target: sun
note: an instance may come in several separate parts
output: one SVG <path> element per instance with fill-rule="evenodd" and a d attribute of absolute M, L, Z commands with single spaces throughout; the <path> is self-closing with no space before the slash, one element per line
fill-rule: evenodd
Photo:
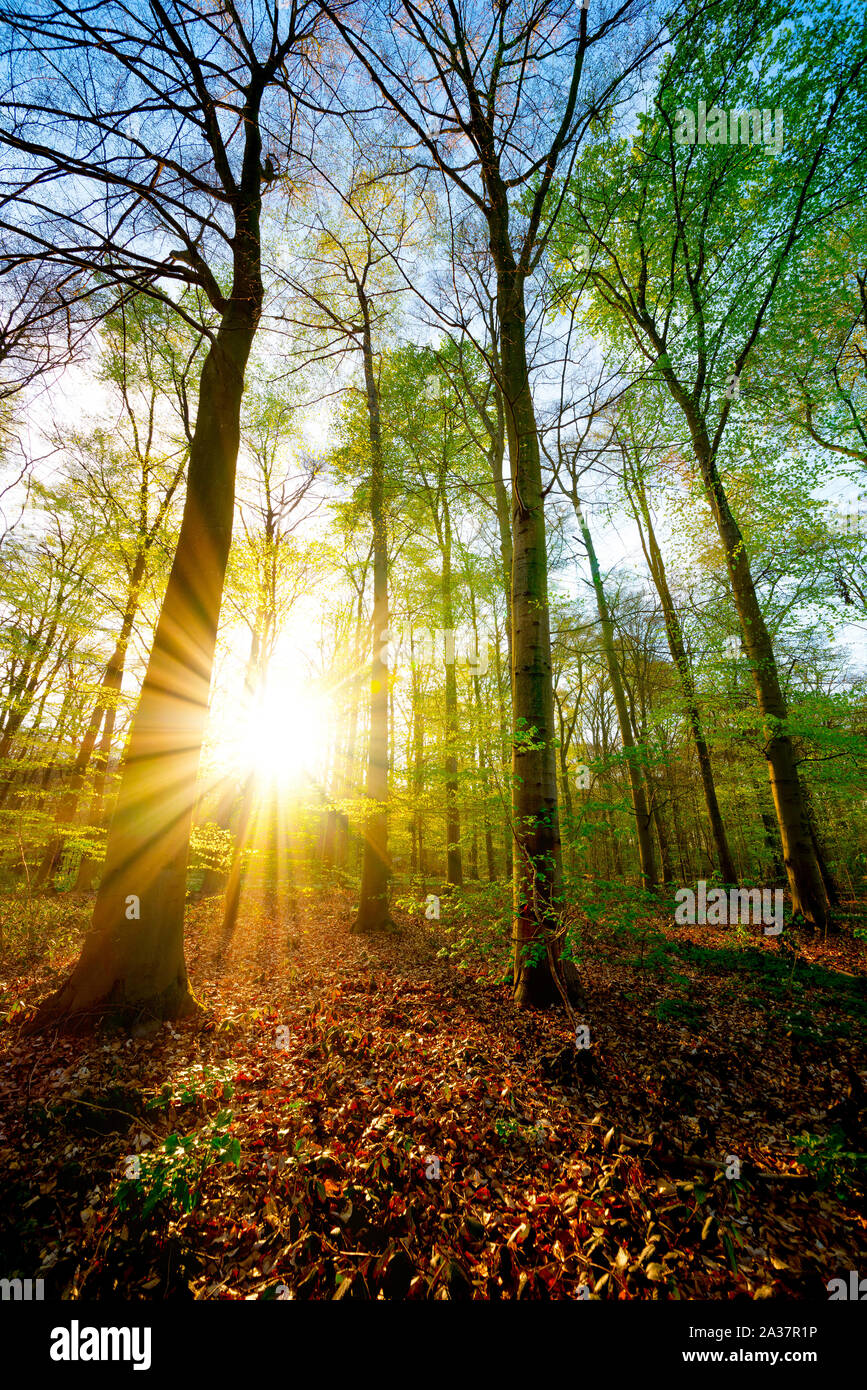
<path fill-rule="evenodd" d="M 302 642 L 295 642 L 288 632 L 272 654 L 262 686 L 251 695 L 244 697 L 244 676 L 249 654 L 249 636 L 240 631 L 228 643 L 220 680 L 216 685 L 210 711 L 206 778 L 218 783 L 227 776 L 245 781 L 252 775 L 263 789 L 302 787 L 323 780 L 331 736 L 330 723 L 333 713 L 328 691 L 315 673 L 315 663 L 308 658 Z"/>
<path fill-rule="evenodd" d="M 241 732 L 238 751 L 239 762 L 244 770 L 253 773 L 262 783 L 274 782 L 284 785 L 321 776 L 327 733 L 324 716 L 325 700 L 293 673 L 278 669 L 270 672 L 265 690 L 253 701 Z"/>

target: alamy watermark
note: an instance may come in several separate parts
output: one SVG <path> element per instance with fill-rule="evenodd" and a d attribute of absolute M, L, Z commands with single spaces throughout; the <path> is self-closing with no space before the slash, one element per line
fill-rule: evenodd
<path fill-rule="evenodd" d="M 867 536 L 867 513 L 862 507 L 858 506 L 847 510 L 836 508 L 828 517 L 827 523 L 829 531 L 841 537 Z"/>
<path fill-rule="evenodd" d="M 688 108 L 678 108 L 675 114 L 676 126 L 673 138 L 678 145 L 762 145 L 771 147 L 776 155 L 781 154 L 784 138 L 784 119 L 782 109 L 739 108 L 727 110 L 713 106 L 708 110 L 704 100 L 699 100 L 696 113 Z"/>
<path fill-rule="evenodd" d="M 77 1319 L 72 1319 L 69 1327 L 59 1326 L 52 1329 L 49 1356 L 54 1361 L 94 1361 L 131 1362 L 134 1371 L 147 1370 L 151 1367 L 151 1327 L 138 1327 L 81 1326 Z"/>
<path fill-rule="evenodd" d="M 678 889 L 675 895 L 678 906 L 675 911 L 675 922 L 679 925 L 694 924 L 725 925 L 744 924 L 763 925 L 765 936 L 778 936 L 783 929 L 784 895 L 782 889 L 755 888 L 751 889 L 713 887 L 708 892 L 706 880 L 698 880 L 696 891 L 689 887 Z"/>
<path fill-rule="evenodd" d="M 380 641 L 384 644 L 380 651 L 380 658 L 389 670 L 393 671 L 408 662 L 414 665 L 441 662 L 446 665 L 465 662 L 474 675 L 485 675 L 489 668 L 489 634 L 484 629 L 477 634 L 469 629 L 439 629 L 419 628 L 403 625 L 398 628 L 386 628 L 380 634 Z"/>
<path fill-rule="evenodd" d="M 43 1301 L 45 1296 L 43 1279 L 1 1278 L 0 1283 L 0 1300 L 5 1301 Z"/>
<path fill-rule="evenodd" d="M 842 1276 L 830 1280 L 825 1284 L 830 1296 L 829 1301 L 851 1300 L 858 1301 L 867 1301 L 867 1278 L 859 1278 L 859 1271 L 849 1270 L 848 1275 L 848 1283 Z"/>

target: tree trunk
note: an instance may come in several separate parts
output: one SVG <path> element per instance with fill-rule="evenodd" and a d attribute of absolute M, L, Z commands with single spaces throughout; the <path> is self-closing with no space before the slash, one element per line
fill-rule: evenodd
<path fill-rule="evenodd" d="M 657 884 L 657 874 L 651 830 L 651 820 L 647 800 L 639 747 L 635 744 L 630 716 L 614 642 L 614 628 L 590 531 L 577 499 L 572 498 L 587 553 L 600 622 L 601 639 L 618 719 L 619 729 L 625 757 L 635 821 L 639 858 L 641 884 L 647 890 L 653 890 Z"/>
<path fill-rule="evenodd" d="M 643 482 L 632 467 L 630 479 L 630 490 L 636 500 L 634 511 L 650 572 L 662 606 L 669 649 L 678 674 L 684 698 L 684 707 L 691 729 L 698 759 L 704 797 L 716 849 L 719 868 L 723 882 L 732 884 L 738 881 L 718 801 L 712 765 L 699 711 L 695 687 L 686 651 L 679 617 L 668 583 L 662 554 L 657 541 Z"/>
<path fill-rule="evenodd" d="M 559 727 L 559 751 L 560 777 L 567 841 L 569 848 L 569 864 L 570 872 L 575 870 L 575 820 L 568 760 L 569 737 L 560 701 L 555 690 L 556 710 Z"/>
<path fill-rule="evenodd" d="M 811 789 L 807 783 L 803 781 L 802 788 L 811 839 L 819 868 L 829 903 L 833 907 L 839 906 L 840 902 L 839 890 L 828 863 L 819 832 Z"/>
<path fill-rule="evenodd" d="M 494 633 L 496 638 L 495 651 L 495 667 L 499 710 L 500 746 L 500 760 L 504 781 L 510 776 L 510 757 L 509 740 L 507 732 L 510 721 L 506 711 L 503 692 L 504 682 L 500 653 L 499 630 Z M 504 840 L 505 878 L 509 880 L 513 879 L 513 855 L 512 850 L 513 834 L 511 825 L 506 815 Z M 509 672 L 509 680 L 511 683 L 511 672 Z"/>
<path fill-rule="evenodd" d="M 458 798 L 458 764 L 457 760 L 458 716 L 456 662 L 452 592 L 450 522 L 446 511 L 442 549 L 442 602 L 445 650 L 445 755 L 446 835 L 446 876 L 449 884 L 463 886 L 463 866 L 460 838 L 461 834 Z"/>
<path fill-rule="evenodd" d="M 414 664 L 411 669 L 412 737 L 412 758 L 413 768 L 412 775 L 413 797 L 413 837 L 415 849 L 415 868 L 423 879 L 426 872 L 426 861 L 422 804 L 424 793 L 425 770 L 424 757 L 424 730 L 422 704 L 423 695 L 416 668 Z"/>
<path fill-rule="evenodd" d="M 658 793 L 659 785 L 652 779 L 649 770 L 646 775 L 647 793 L 657 837 L 659 847 L 662 882 L 666 885 L 673 881 L 673 874 L 670 843 L 670 839 Z"/>
<path fill-rule="evenodd" d="M 516 268 L 508 242 L 505 192 L 490 216 L 491 248 L 497 272 L 497 303 L 501 337 L 502 387 L 512 472 L 513 563 L 511 592 L 513 725 L 512 804 L 514 858 L 513 881 L 513 973 L 515 1002 L 520 1007 L 548 1005 L 561 997 L 551 965 L 558 957 L 562 935 L 561 864 L 556 774 L 556 748 L 548 596 L 547 551 L 539 444 L 526 355 L 524 279 Z"/>
<path fill-rule="evenodd" d="M 69 785 L 59 807 L 56 819 L 60 826 L 68 825 L 75 820 L 83 785 L 103 719 L 108 717 L 108 711 L 114 707 L 122 686 L 127 650 L 139 602 L 139 596 L 145 568 L 145 551 L 139 548 L 130 578 L 121 626 L 114 650 L 106 665 L 93 710 L 75 762 Z M 54 872 L 64 848 L 66 833 L 61 829 L 48 846 L 36 881 L 43 882 Z"/>
<path fill-rule="evenodd" d="M 388 667 L 384 657 L 389 619 L 388 604 L 388 562 L 379 389 L 374 369 L 369 310 L 363 291 L 358 290 L 364 325 L 363 356 L 371 451 L 370 508 L 373 537 L 373 649 L 371 665 L 369 747 L 366 793 L 369 804 L 364 826 L 364 845 L 359 908 L 351 929 L 354 933 L 369 934 L 393 928 L 389 913 L 388 892 L 390 869 L 388 850 Z"/>
<path fill-rule="evenodd" d="M 494 382 L 496 423 L 489 456 L 497 518 L 503 586 L 506 608 L 506 631 L 509 657 L 508 668 L 511 676 L 512 665 L 511 582 L 513 559 L 513 548 L 510 518 L 510 501 L 508 491 L 503 475 L 505 456 L 505 427 L 503 402 L 499 382 Z M 494 371 L 499 373 L 499 364 L 496 349 L 492 348 Z"/>
<path fill-rule="evenodd" d="M 766 736 L 765 753 L 794 913 L 801 913 L 808 923 L 821 928 L 828 921 L 828 899 L 812 841 L 792 739 L 787 730 L 788 710 L 779 680 L 773 646 L 755 590 L 746 549 L 714 462 L 708 454 L 704 455 L 703 472 L 724 548 L 731 585 L 741 625 L 742 640 L 750 661 L 759 709 L 763 718 Z"/>
<path fill-rule="evenodd" d="M 24 664 L 15 683 L 15 690 L 11 693 L 0 743 L 0 769 L 9 756 L 15 739 L 31 707 L 43 668 L 52 650 L 59 625 L 64 596 L 61 590 L 55 603 L 50 627 L 38 657 Z M 16 775 L 13 768 L 0 780 L 0 807 L 5 804 L 16 783 Z"/>
<path fill-rule="evenodd" d="M 360 700 L 360 684 L 359 669 L 361 657 L 361 637 L 364 591 L 364 575 L 362 575 L 358 593 L 353 643 L 353 657 L 349 687 L 350 707 L 342 773 L 341 795 L 344 800 L 355 798 L 358 792 L 355 777 L 356 747 Z M 340 869 L 346 869 L 350 837 L 350 823 L 349 814 L 345 807 L 339 811 L 335 848 L 335 864 Z"/>
<path fill-rule="evenodd" d="M 223 952 L 231 940 L 236 927 L 240 902 L 244 856 L 249 840 L 250 823 L 254 805 L 256 786 L 255 774 L 249 773 L 245 781 L 225 895 L 219 950 Z"/>
<path fill-rule="evenodd" d="M 496 877 L 496 864 L 490 816 L 490 776 L 485 749 L 483 733 L 483 706 L 481 694 L 481 684 L 479 676 L 475 675 L 472 678 L 478 726 L 478 746 L 480 781 L 483 800 L 483 816 L 485 851 L 488 878 L 492 883 Z M 474 621 L 474 627 L 476 642 L 476 650 L 478 653 L 478 634 Z"/>
<path fill-rule="evenodd" d="M 189 839 L 223 583 L 232 530 L 235 474 L 244 373 L 258 318 L 258 298 L 230 305 L 203 366 L 196 427 L 190 453 L 187 494 L 177 547 L 130 736 L 91 930 L 69 981 L 41 1008 L 32 1026 L 39 1027 L 69 1015 L 118 1007 L 125 1012 L 172 1018 L 194 1010 L 183 952 L 183 926 Z"/>

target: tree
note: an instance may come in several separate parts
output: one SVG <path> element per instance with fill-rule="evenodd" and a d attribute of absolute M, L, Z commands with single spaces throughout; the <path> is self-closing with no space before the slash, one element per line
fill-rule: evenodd
<path fill-rule="evenodd" d="M 231 603 L 251 631 L 240 714 L 242 724 L 254 725 L 266 699 L 270 667 L 281 630 L 310 577 L 303 553 L 293 534 L 306 513 L 297 513 L 318 475 L 317 464 L 308 458 L 297 471 L 281 456 L 290 437 L 297 406 L 292 399 L 266 387 L 247 401 L 244 413 L 243 441 L 251 462 L 252 486 L 245 489 L 241 510 L 244 544 L 234 546 L 232 568 L 240 572 L 230 577 L 229 596 Z M 251 821 L 255 812 L 260 768 L 247 767 L 226 887 L 221 934 L 221 949 L 227 945 L 235 930 L 240 903 L 244 855 L 251 837 Z M 276 788 L 267 786 L 266 806 L 271 810 Z M 279 848 L 275 843 L 270 848 L 276 857 Z"/>
<path fill-rule="evenodd" d="M 129 644 L 146 586 L 156 568 L 155 557 L 167 540 L 167 522 L 186 468 L 192 429 L 188 399 L 189 376 L 195 369 L 202 336 L 191 337 L 186 325 L 157 300 L 139 296 L 123 302 L 104 320 L 101 378 L 112 387 L 116 414 L 110 427 L 99 426 L 88 434 L 76 429 L 68 438 L 60 434 L 55 440 L 70 460 L 70 475 L 79 493 L 103 520 L 110 553 L 123 577 L 119 603 L 120 623 L 57 815 L 59 830 L 47 848 L 35 881 L 49 880 L 63 851 L 66 836 L 63 828 L 74 821 L 95 750 L 97 770 L 94 788 L 93 824 L 101 822 L 103 798 Z M 89 887 L 95 865 L 88 854 L 82 858 L 76 888 Z"/>
<path fill-rule="evenodd" d="M 389 674 L 387 661 L 389 622 L 388 569 L 389 560 L 388 529 L 389 513 L 381 412 L 379 332 L 402 289 L 397 267 L 399 259 L 412 239 L 421 211 L 411 189 L 357 162 L 352 164 L 344 187 L 330 182 L 335 206 L 318 208 L 314 216 L 307 277 L 292 284 L 298 298 L 291 322 L 318 340 L 317 358 L 359 354 L 367 419 L 369 470 L 366 487 L 372 536 L 373 638 L 369 693 L 369 735 L 363 865 L 359 906 L 352 930 L 363 935 L 394 929 L 389 910 L 388 796 Z"/>
<path fill-rule="evenodd" d="M 574 297 L 589 288 L 588 322 L 619 343 L 626 373 L 637 376 L 636 358 L 649 378 L 662 381 L 681 413 L 720 538 L 766 736 L 765 753 L 794 909 L 816 926 L 826 923 L 828 903 L 812 841 L 783 688 L 743 534 L 729 500 L 722 469 L 726 428 L 754 352 L 771 323 L 774 300 L 794 246 L 815 234 L 839 205 L 841 182 L 849 199 L 864 195 L 865 162 L 852 154 L 847 131 L 863 99 L 867 56 L 851 21 L 839 19 L 832 71 L 817 73 L 811 26 L 778 29 L 785 10 L 750 5 L 726 24 L 693 23 L 673 50 L 661 76 L 652 117 L 643 118 L 639 135 L 623 145 L 619 158 L 603 164 L 597 150 L 567 194 L 569 214 L 559 223 L 563 238 L 555 251 Z M 724 118 L 729 110 L 766 108 L 811 114 L 800 121 L 790 159 L 772 160 L 766 149 L 726 142 L 691 144 L 684 113 L 688 100 L 708 102 Z M 765 45 L 751 75 L 745 78 L 744 55 Z M 823 108 L 822 120 L 813 120 L 810 92 Z M 585 252 L 576 275 L 574 246 Z"/>
<path fill-rule="evenodd" d="M 670 587 L 662 551 L 657 539 L 648 490 L 648 479 L 652 477 L 654 441 L 651 419 L 659 419 L 654 413 L 657 402 L 653 396 L 646 402 L 637 401 L 626 395 L 615 410 L 611 423 L 610 439 L 624 495 L 638 530 L 642 551 L 661 604 L 669 650 L 683 691 L 684 707 L 695 744 L 706 806 L 717 853 L 718 864 L 724 883 L 736 882 L 735 868 L 718 801 L 711 760 L 681 622 Z"/>
<path fill-rule="evenodd" d="M 596 551 L 580 496 L 580 476 L 592 463 L 595 441 L 590 440 L 585 453 L 581 446 L 566 443 L 553 465 L 562 490 L 571 502 L 588 563 L 599 621 L 599 633 L 618 719 L 621 740 L 629 779 L 641 871 L 641 885 L 647 890 L 653 890 L 657 884 L 657 873 L 651 833 L 651 820 L 645 788 L 643 763 L 644 751 L 636 742 L 628 708 L 622 675 L 615 647 L 615 628 Z"/>
<path fill-rule="evenodd" d="M 313 5 L 255 6 L 245 22 L 234 3 L 200 11 L 178 0 L 154 0 L 146 10 L 107 0 L 73 11 L 59 0 L 44 5 L 3 5 L 0 14 L 9 38 L 14 78 L 2 96 L 0 143 L 12 158 L 3 179 L 3 229 L 13 237 L 11 257 L 42 255 L 49 263 L 73 267 L 123 289 L 135 287 L 162 300 L 190 322 L 190 309 L 170 289 L 187 285 L 198 293 L 203 311 L 192 323 L 207 336 L 179 539 L 129 740 L 90 934 L 70 979 L 40 1010 L 34 1026 L 109 1007 L 170 1017 L 193 1009 L 183 954 L 183 921 L 189 837 L 223 581 L 231 538 L 244 371 L 263 309 L 260 219 L 263 187 L 274 183 L 273 153 L 272 94 L 281 86 L 296 118 L 298 87 L 304 80 L 303 48 L 317 24 Z"/>
<path fill-rule="evenodd" d="M 394 6 L 365 5 L 338 9 L 324 0 L 323 7 L 370 78 L 376 92 L 403 120 L 414 148 L 408 159 L 424 158 L 463 207 L 474 207 L 484 220 L 495 270 L 502 395 L 511 465 L 513 557 L 511 595 L 513 712 L 514 958 L 515 999 L 519 1005 L 546 1005 L 560 996 L 554 961 L 561 933 L 561 865 L 549 619 L 546 534 L 538 432 L 528 360 L 526 290 L 548 240 L 558 207 L 548 199 L 557 170 L 569 170 L 599 106 L 611 102 L 662 39 L 657 32 L 637 35 L 635 22 L 646 8 L 627 0 L 591 29 L 586 8 L 544 0 L 530 9 L 475 3 L 423 10 L 410 0 Z"/>

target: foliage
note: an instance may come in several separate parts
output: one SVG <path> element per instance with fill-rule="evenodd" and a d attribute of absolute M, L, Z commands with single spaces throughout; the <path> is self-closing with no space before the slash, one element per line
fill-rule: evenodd
<path fill-rule="evenodd" d="M 170 1134 L 158 1150 L 142 1152 L 131 1160 L 137 1170 L 137 1174 L 120 1182 L 112 1200 L 121 1212 L 132 1211 L 144 1220 L 158 1208 L 189 1214 L 200 1200 L 203 1181 L 211 1165 L 240 1165 L 241 1155 L 240 1142 L 231 1136 L 232 1112 L 224 1110 L 197 1130 L 187 1135 Z"/>

